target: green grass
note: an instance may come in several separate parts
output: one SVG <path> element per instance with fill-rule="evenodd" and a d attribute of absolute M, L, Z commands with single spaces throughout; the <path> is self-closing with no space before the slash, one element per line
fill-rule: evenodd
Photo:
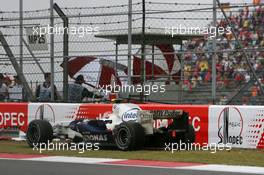
<path fill-rule="evenodd" d="M 194 162 L 216 164 L 241 165 L 258 166 L 264 167 L 264 150 L 240 149 L 233 149 L 229 151 L 217 151 L 216 153 L 212 153 L 209 151 L 176 151 L 173 153 L 163 150 L 149 150 L 131 151 L 123 152 L 125 151 L 114 150 L 84 151 L 84 153 L 79 153 L 76 151 L 43 151 L 41 154 L 44 155 L 49 155 L 72 156 L 84 157 L 105 158 L 132 159 L 147 160 L 175 161 L 188 162 Z M 28 145 L 24 142 L 4 141 L 0 141 L 0 153 L 9 153 L 32 154 L 40 154 L 38 150 L 34 150 L 28 147 Z"/>

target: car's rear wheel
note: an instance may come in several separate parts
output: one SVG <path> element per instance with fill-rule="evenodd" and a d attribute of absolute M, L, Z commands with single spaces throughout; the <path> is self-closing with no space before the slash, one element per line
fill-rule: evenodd
<path fill-rule="evenodd" d="M 125 150 L 123 151 L 131 150 L 135 150 L 139 149 L 143 147 L 145 142 L 145 133 L 144 129 L 139 123 L 133 122 L 124 122 L 117 126 L 116 127 L 114 130 L 114 139 L 117 146 L 120 150 Z"/>
<path fill-rule="evenodd" d="M 78 143 L 83 142 L 83 138 L 79 137 L 77 137 L 77 136 L 73 138 L 72 142 L 74 143 Z"/>
<path fill-rule="evenodd" d="M 30 122 L 26 133 L 26 140 L 29 146 L 31 147 L 35 147 L 35 146 L 39 147 L 41 143 L 46 143 L 50 140 L 52 140 L 53 134 L 53 130 L 51 125 L 48 121 L 44 120 L 34 120 Z"/>
<path fill-rule="evenodd" d="M 188 150 L 192 149 L 192 143 L 196 142 L 195 141 L 195 131 L 192 125 L 188 124 L 187 129 L 186 131 L 177 133 L 176 136 L 177 134 L 176 140 L 175 140 L 179 145 L 178 149 L 184 149 Z"/>
<path fill-rule="evenodd" d="M 188 125 L 188 130 L 185 134 L 185 141 L 188 143 L 194 143 L 195 141 L 195 131 L 193 126 L 192 125 Z"/>

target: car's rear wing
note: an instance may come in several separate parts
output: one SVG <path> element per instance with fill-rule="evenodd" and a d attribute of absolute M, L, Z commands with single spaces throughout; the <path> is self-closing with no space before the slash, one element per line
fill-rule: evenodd
<path fill-rule="evenodd" d="M 154 120 L 159 119 L 180 119 L 178 118 L 182 117 L 183 113 L 183 110 L 152 110 L 154 111 L 149 111 L 153 116 L 153 118 Z"/>
<path fill-rule="evenodd" d="M 152 122 L 153 124 L 153 120 L 159 120 L 168 119 L 172 119 L 173 127 L 174 128 L 178 129 L 176 130 L 186 131 L 188 127 L 189 119 L 189 114 L 186 112 L 182 110 L 140 110 L 142 111 L 138 111 L 138 122 L 139 122 L 144 125 L 147 125 L 148 122 L 149 126 L 148 124 L 149 127 Z"/>
<path fill-rule="evenodd" d="M 141 118 L 150 118 L 154 120 L 161 119 L 179 119 L 183 116 L 185 112 L 182 110 L 140 110 L 142 111 L 138 111 L 138 116 Z"/>

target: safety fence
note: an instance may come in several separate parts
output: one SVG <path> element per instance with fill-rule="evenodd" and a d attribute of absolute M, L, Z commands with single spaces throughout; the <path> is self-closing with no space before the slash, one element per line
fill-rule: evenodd
<path fill-rule="evenodd" d="M 132 84 L 151 84 L 166 85 L 166 93 L 153 93 L 149 95 L 135 94 L 134 99 L 142 101 L 142 95 L 144 101 L 154 102 L 184 104 L 243 104 L 264 105 L 264 98 L 261 88 L 264 84 L 263 70 L 264 62 L 264 50 L 263 27 L 264 11 L 263 4 L 233 4 L 221 3 L 221 8 L 225 11 L 226 19 L 218 4 L 216 11 L 216 22 L 213 17 L 213 5 L 204 3 L 169 3 L 146 1 L 132 3 Z M 9 94 L 21 93 L 12 89 L 15 83 L 13 77 L 18 74 L 10 59 L 16 60 L 22 70 L 28 84 L 34 96 L 38 85 L 44 82 L 44 72 L 51 72 L 52 66 L 54 66 L 54 83 L 61 98 L 53 100 L 58 102 L 63 101 L 63 89 L 65 81 L 63 81 L 63 61 L 65 57 L 65 46 L 69 47 L 67 59 L 81 61 L 91 57 L 96 58 L 92 61 L 86 61 L 85 66 L 75 70 L 69 64 L 69 82 L 72 83 L 79 74 L 83 74 L 88 85 L 86 87 L 91 91 L 98 93 L 98 86 L 110 84 L 114 76 L 116 82 L 120 81 L 122 85 L 126 85 L 128 81 L 128 17 L 128 4 L 111 5 L 107 5 L 99 7 L 65 7 L 58 5 L 69 21 L 68 32 L 68 44 L 65 43 L 63 22 L 58 13 L 54 10 L 53 43 L 50 34 L 50 9 L 45 9 L 23 12 L 23 34 L 22 55 L 21 55 L 19 15 L 19 11 L 0 11 L 0 30 L 8 45 L 0 43 L 0 73 L 4 74 L 4 81 L 9 87 Z M 32 32 L 38 27 L 44 34 L 36 38 Z M 3 101 L 21 101 L 21 95 L 18 99 L 11 97 L 0 98 Z M 54 65 L 51 60 L 51 44 L 54 44 Z M 10 48 L 13 54 L 13 58 L 8 55 L 4 47 Z M 104 60 L 111 61 L 111 66 L 104 66 Z M 27 101 L 37 101 L 35 97 L 31 99 L 23 98 Z M 218 28 L 214 28 L 214 20 Z M 216 73 L 211 65 L 215 65 Z M 255 74 L 259 82 L 255 80 Z"/>

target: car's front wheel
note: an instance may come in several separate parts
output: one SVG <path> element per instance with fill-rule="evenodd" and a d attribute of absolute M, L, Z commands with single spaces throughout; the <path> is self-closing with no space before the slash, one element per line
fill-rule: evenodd
<path fill-rule="evenodd" d="M 34 120 L 30 122 L 26 133 L 26 140 L 29 146 L 32 147 L 38 146 L 39 147 L 41 143 L 46 143 L 50 140 L 52 140 L 53 134 L 53 130 L 51 125 L 48 121 L 44 120 Z"/>

